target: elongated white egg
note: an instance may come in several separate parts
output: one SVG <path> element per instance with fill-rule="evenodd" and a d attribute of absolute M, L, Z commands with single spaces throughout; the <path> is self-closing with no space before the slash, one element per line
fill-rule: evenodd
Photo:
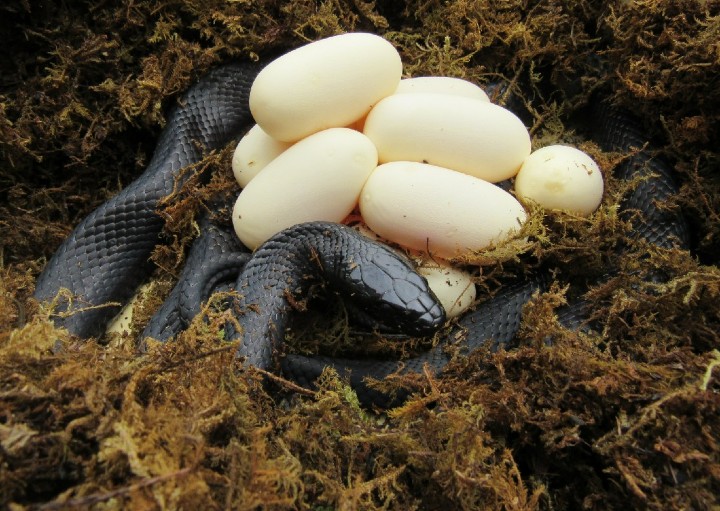
<path fill-rule="evenodd" d="M 521 204 L 511 195 L 492 183 L 442 167 L 414 162 L 392 162 L 378 166 L 367 180 L 360 196 L 360 211 L 365 222 L 377 234 L 406 247 L 422 251 L 438 257 L 449 259 L 468 255 L 504 240 L 520 227 L 526 218 L 526 214 Z"/>
<path fill-rule="evenodd" d="M 248 248 L 255 249 L 275 233 L 299 223 L 311 221 L 323 221 L 340 222 L 354 209 L 363 185 L 377 164 L 377 152 L 371 141 L 361 133 L 347 128 L 332 128 L 312 135 L 294 144 L 272 161 L 250 181 L 240 194 L 234 206 L 232 217 L 234 228 L 239 238 Z"/>
<path fill-rule="evenodd" d="M 381 163 L 396 161 L 412 161 L 423 162 L 448 168 L 492 182 L 498 182 L 514 176 L 531 150 L 530 136 L 522 121 L 510 111 L 486 101 L 466 97 L 434 93 L 418 93 L 414 94 L 395 94 L 380 101 L 368 115 L 364 127 L 364 132 L 376 145 Z"/>
<path fill-rule="evenodd" d="M 467 97 L 489 102 L 489 98 L 482 88 L 471 82 L 463 79 L 450 77 L 436 76 L 427 76 L 423 77 L 414 77 L 401 80 L 394 94 L 423 93 L 439 93 Z"/>
<path fill-rule="evenodd" d="M 262 169 L 270 162 L 292 145 L 292 143 L 278 141 L 270 136 L 256 123 L 239 142 L 233 154 L 232 163 L 232 169 L 235 177 L 240 186 L 244 188 L 255 176 Z"/>
<path fill-rule="evenodd" d="M 295 141 L 324 129 L 349 125 L 366 115 L 373 105 L 396 90 L 401 77 L 402 66 L 399 54 L 392 44 L 379 36 L 367 33 L 348 33 L 317 41 L 298 48 L 280 57 L 266 66 L 257 76 L 252 86 L 249 99 L 250 109 L 257 123 L 272 137 L 281 141 Z"/>
<path fill-rule="evenodd" d="M 552 145 L 536 150 L 526 158 L 515 180 L 515 191 L 520 199 L 531 200 L 549 210 L 566 210 L 586 217 L 596 210 L 602 200 L 604 185 L 602 174 L 596 162 L 588 155 L 582 151 L 573 147 L 562 145 Z"/>

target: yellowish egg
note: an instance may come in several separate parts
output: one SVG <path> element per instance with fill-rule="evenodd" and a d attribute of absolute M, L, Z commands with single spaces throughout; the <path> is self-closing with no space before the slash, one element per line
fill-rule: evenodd
<path fill-rule="evenodd" d="M 475 252 L 506 239 L 521 226 L 527 216 L 523 207 L 514 197 L 497 186 L 472 176 L 437 166 L 413 162 L 392 162 L 377 166 L 367 181 L 360 196 L 360 209 L 363 219 L 372 230 L 381 236 L 406 247 L 425 252 L 433 256 L 449 259 L 462 256 L 470 256 Z"/>
<path fill-rule="evenodd" d="M 239 238 L 248 248 L 255 249 L 275 233 L 299 223 L 311 221 L 323 221 L 340 222 L 354 209 L 363 185 L 377 164 L 377 152 L 371 141 L 361 133 L 347 128 L 332 128 L 312 135 L 294 144 L 272 161 L 250 181 L 240 194 L 234 206 L 232 217 L 234 228 Z"/>
<path fill-rule="evenodd" d="M 373 105 L 395 91 L 401 78 L 402 66 L 399 54 L 392 44 L 379 36 L 367 33 L 347 33 L 314 42 L 287 53 L 269 64 L 259 73 L 252 86 L 249 99 L 250 109 L 257 123 L 272 137 L 281 141 L 292 142 L 324 129 L 349 125 L 366 115 Z"/>
<path fill-rule="evenodd" d="M 138 287 L 138 288 L 133 295 L 125 304 L 121 310 L 108 324 L 106 328 L 106 334 L 125 334 L 131 332 L 132 321 L 136 305 L 143 300 L 144 300 L 151 289 L 152 285 L 151 283 L 145 283 Z"/>
<path fill-rule="evenodd" d="M 255 124 L 239 142 L 233 154 L 232 163 L 232 169 L 235 177 L 240 186 L 244 188 L 255 176 L 262 169 L 270 162 L 292 145 L 292 143 L 278 141 L 265 133 L 260 126 Z"/>
<path fill-rule="evenodd" d="M 457 78 L 437 76 L 429 76 L 425 77 L 419 77 L 409 78 L 401 80 L 394 94 L 421 93 L 437 93 L 446 94 L 471 98 L 489 102 L 489 98 L 482 88 L 471 82 L 463 79 Z"/>
<path fill-rule="evenodd" d="M 368 115 L 364 127 L 364 132 L 376 145 L 381 163 L 396 161 L 410 161 L 423 162 L 444 167 L 492 182 L 498 182 L 514 176 L 531 150 L 530 136 L 522 121 L 510 111 L 486 101 L 466 97 L 434 93 L 417 93 L 413 94 L 395 94 L 380 101 Z"/>
<path fill-rule="evenodd" d="M 430 288 L 434 293 L 445 310 L 448 319 L 458 316 L 470 307 L 476 297 L 476 288 L 469 273 L 453 266 L 446 261 L 425 259 L 417 267 L 418 272 L 425 277 Z"/>
<path fill-rule="evenodd" d="M 587 216 L 596 210 L 602 199 L 604 188 L 603 178 L 599 167 L 591 157 L 582 151 L 573 147 L 562 145 L 553 145 L 536 150 L 526 158 L 515 180 L 515 190 L 518 197 L 524 200 L 532 200 L 544 208 L 552 210 L 564 210 L 583 216 Z"/>

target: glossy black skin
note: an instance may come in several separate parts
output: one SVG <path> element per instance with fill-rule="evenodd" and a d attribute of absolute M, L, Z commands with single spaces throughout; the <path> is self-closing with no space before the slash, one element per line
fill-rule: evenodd
<path fill-rule="evenodd" d="M 156 212 L 160 201 L 182 183 L 182 169 L 200 160 L 205 152 L 223 147 L 252 122 L 248 106 L 249 90 L 259 66 L 247 64 L 235 64 L 216 69 L 188 91 L 169 115 L 168 122 L 159 140 L 153 157 L 145 172 L 117 195 L 102 205 L 81 222 L 55 253 L 38 279 L 34 295 L 41 302 L 54 300 L 61 288 L 68 289 L 74 298 L 71 304 L 63 298 L 56 309 L 58 313 L 81 310 L 65 317 L 57 316 L 54 323 L 81 337 L 96 337 L 104 333 L 108 321 L 119 312 L 121 306 L 108 303 L 125 303 L 149 274 L 152 268 L 149 258 L 154 247 L 161 241 L 159 237 L 164 222 Z"/>
<path fill-rule="evenodd" d="M 270 369 L 292 309 L 291 298 L 301 299 L 312 282 L 322 281 L 354 298 L 365 311 L 373 309 L 376 316 L 412 335 L 432 334 L 442 323 L 445 317 L 425 283 L 401 257 L 341 225 L 322 223 L 304 224 L 279 233 L 250 256 L 229 228 L 204 222 L 203 233 L 192 248 L 176 288 L 146 328 L 143 336 L 166 340 L 182 330 L 200 310 L 200 306 L 219 285 L 236 279 L 235 286 L 241 297 L 234 305 L 242 332 L 227 331 L 231 337 L 242 337 L 240 353 L 248 364 Z M 82 338 L 100 335 L 118 307 L 103 304 L 126 301 L 150 271 L 148 260 L 163 225 L 155 211 L 159 200 L 171 192 L 181 169 L 199 160 L 203 151 L 224 146 L 243 132 L 251 122 L 247 99 L 257 66 L 236 65 L 220 68 L 191 88 L 171 115 L 149 167 L 140 178 L 85 219 L 62 245 L 39 278 L 35 295 L 40 301 L 51 301 L 63 287 L 81 299 L 72 306 L 103 306 L 56 318 L 56 322 Z M 624 200 L 623 211 L 632 215 L 636 235 L 662 247 L 689 245 L 684 219 L 661 204 L 677 191 L 671 169 L 662 161 L 651 157 L 647 149 L 624 161 L 615 171 L 620 178 L 628 180 L 639 173 L 648 177 Z M 328 365 L 349 378 L 362 403 L 390 406 L 402 400 L 405 395 L 387 396 L 368 387 L 367 378 L 381 379 L 392 373 L 420 372 L 425 368 L 439 374 L 450 360 L 445 348 L 455 337 L 456 329 L 434 349 L 407 360 L 356 360 L 288 355 L 280 362 L 285 375 L 309 387 Z M 458 346 L 465 354 L 490 341 L 498 345 L 512 341 L 519 326 L 522 306 L 545 285 L 545 277 L 540 275 L 506 286 L 500 293 L 460 319 L 458 328 L 465 332 Z M 626 114 L 601 105 L 592 115 L 597 129 L 592 137 L 606 150 L 626 151 L 644 146 L 647 141 L 635 120 Z M 580 324 L 581 305 L 563 312 L 568 324 Z M 71 304 L 61 300 L 59 312 L 67 311 Z"/>
<path fill-rule="evenodd" d="M 293 309 L 292 302 L 301 300 L 308 295 L 310 287 L 321 282 L 340 292 L 371 317 L 392 318 L 394 331 L 408 335 L 421 336 L 431 335 L 445 323 L 445 312 L 429 288 L 426 280 L 415 272 L 411 263 L 385 246 L 366 238 L 353 229 L 342 225 L 325 222 L 312 222 L 297 225 L 278 233 L 262 245 L 254 254 L 239 276 L 235 289 L 241 294 L 236 307 L 242 311 L 240 318 L 244 331 L 238 335 L 242 340 L 239 354 L 245 358 L 247 364 L 264 369 L 271 368 L 273 354 L 282 343 L 284 332 Z"/>

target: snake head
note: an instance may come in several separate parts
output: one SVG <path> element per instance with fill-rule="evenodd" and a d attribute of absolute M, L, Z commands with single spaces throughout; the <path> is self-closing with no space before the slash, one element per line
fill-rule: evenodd
<path fill-rule="evenodd" d="M 446 320 L 446 313 L 424 277 L 418 274 L 410 262 L 387 247 L 358 235 L 358 239 L 351 256 L 341 264 L 334 285 L 338 287 L 345 298 L 364 316 L 368 317 L 384 331 L 412 336 L 425 336 L 434 334 Z"/>

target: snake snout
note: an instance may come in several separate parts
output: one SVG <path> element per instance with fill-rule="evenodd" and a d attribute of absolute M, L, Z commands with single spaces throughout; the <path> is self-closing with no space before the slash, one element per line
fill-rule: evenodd
<path fill-rule="evenodd" d="M 446 317 L 445 311 L 430 288 L 425 278 L 418 274 L 409 262 L 386 247 L 374 244 L 366 244 L 366 252 L 363 264 L 352 265 L 345 282 L 352 283 L 352 291 L 346 294 L 363 313 L 377 321 L 386 331 L 411 336 L 422 336 L 431 335 L 437 331 L 445 321 Z"/>

